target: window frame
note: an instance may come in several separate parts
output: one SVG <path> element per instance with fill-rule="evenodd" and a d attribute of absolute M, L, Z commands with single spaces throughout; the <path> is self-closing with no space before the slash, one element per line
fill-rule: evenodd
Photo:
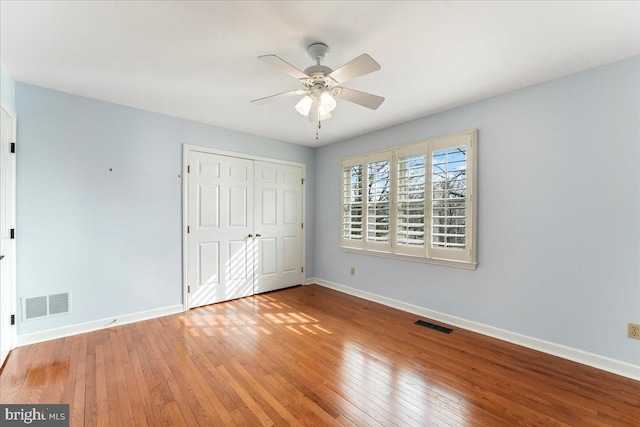
<path fill-rule="evenodd" d="M 341 164 L 341 208 L 340 246 L 342 251 L 470 269 L 475 269 L 477 265 L 477 134 L 477 130 L 473 129 L 455 134 L 434 138 L 376 151 L 343 158 Z M 432 204 L 433 152 L 465 146 L 466 151 L 465 194 L 465 249 L 440 248 L 432 247 Z M 399 159 L 407 156 L 425 154 L 424 201 L 424 230 L 423 245 L 410 245 L 399 243 L 397 231 L 398 209 Z M 391 160 L 391 172 L 389 211 L 389 239 L 387 243 L 367 241 L 368 231 L 367 221 L 368 207 L 368 164 L 379 160 Z M 361 240 L 345 239 L 343 234 L 345 205 L 344 190 L 344 169 L 355 165 L 361 165 L 363 173 L 363 195 L 362 199 L 363 227 Z"/>

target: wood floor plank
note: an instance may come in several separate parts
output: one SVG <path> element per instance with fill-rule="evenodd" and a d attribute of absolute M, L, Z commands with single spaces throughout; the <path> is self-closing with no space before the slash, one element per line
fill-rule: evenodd
<path fill-rule="evenodd" d="M 78 343 L 77 349 L 70 363 L 72 368 L 75 370 L 74 386 L 68 385 L 69 389 L 73 389 L 73 394 L 68 396 L 63 396 L 61 402 L 70 403 L 70 425 L 83 425 L 85 417 L 86 393 L 86 383 L 87 363 L 85 355 L 87 351 L 87 339 L 86 334 L 78 337 L 73 337 L 73 339 L 77 339 Z"/>
<path fill-rule="evenodd" d="M 261 425 L 362 426 L 366 425 L 429 426 L 637 426 L 640 418 L 640 382 L 457 328 L 449 335 L 415 325 L 417 316 L 311 284 L 200 308 L 184 313 L 19 348 L 12 352 L 0 376 L 0 402 L 5 403 L 69 403 L 72 426 L 252 426 Z"/>
<path fill-rule="evenodd" d="M 97 400 L 96 377 L 96 367 L 95 344 L 95 340 L 91 339 L 91 344 L 89 344 L 86 359 L 86 373 L 84 409 L 84 421 L 83 425 L 89 426 L 93 426 L 97 424 Z M 50 402 L 53 403 L 69 403 L 67 402 Z M 91 353 L 93 349 L 93 355 Z"/>
<path fill-rule="evenodd" d="M 233 418 L 230 412 L 220 399 L 227 399 L 228 394 L 225 390 L 214 386 L 223 386 L 220 384 L 210 385 L 203 376 L 207 374 L 199 370 L 194 361 L 191 357 L 183 357 L 180 369 L 185 371 L 186 380 L 193 386 L 199 401 L 203 408 L 208 408 L 211 412 L 211 419 L 218 419 L 225 425 L 233 425 Z M 175 351 L 179 353 L 182 349 L 180 343 L 174 343 Z"/>
<path fill-rule="evenodd" d="M 133 381 L 135 377 L 129 373 L 133 370 L 129 352 L 127 350 L 127 336 L 124 330 L 114 328 L 113 332 L 110 336 L 113 349 L 116 349 L 114 357 L 114 374 L 116 379 L 118 400 L 123 403 L 123 420 L 126 425 L 133 425 L 142 426 L 146 425 L 146 419 L 137 384 Z"/>

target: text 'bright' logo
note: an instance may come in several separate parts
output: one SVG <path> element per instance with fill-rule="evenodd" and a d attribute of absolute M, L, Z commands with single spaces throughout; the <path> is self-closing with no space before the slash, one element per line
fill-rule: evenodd
<path fill-rule="evenodd" d="M 26 424 L 30 424 L 34 421 L 47 421 L 46 414 L 45 410 L 38 411 L 34 408 L 27 411 L 23 410 L 19 411 L 11 411 L 7 408 L 5 408 L 5 421 L 22 421 Z"/>
<path fill-rule="evenodd" d="M 4 416 L 0 421 L 0 425 L 29 425 L 33 423 L 36 426 L 68 426 L 69 404 L 39 405 L 16 405 L 18 404 L 8 405 L 0 404 L 0 414 Z"/>

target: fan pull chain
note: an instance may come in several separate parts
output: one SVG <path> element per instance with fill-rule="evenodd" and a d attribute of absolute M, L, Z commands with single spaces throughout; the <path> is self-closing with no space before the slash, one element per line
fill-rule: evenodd
<path fill-rule="evenodd" d="M 317 105 L 316 110 L 317 112 L 318 124 L 316 132 L 316 140 L 320 139 L 319 138 L 319 130 L 321 129 L 320 110 L 320 104 L 319 97 L 316 101 Z"/>

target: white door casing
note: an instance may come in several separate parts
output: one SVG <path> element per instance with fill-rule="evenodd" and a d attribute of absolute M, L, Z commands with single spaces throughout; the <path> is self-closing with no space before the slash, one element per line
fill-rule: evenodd
<path fill-rule="evenodd" d="M 15 240 L 11 239 L 11 229 L 15 229 L 15 154 L 11 152 L 11 143 L 15 142 L 16 128 L 16 117 L 14 112 L 2 103 L 0 110 L 0 238 L 0 290 L 0 367 L 3 364 L 10 350 L 15 348 L 16 338 L 16 327 L 11 325 L 11 315 L 15 314 L 16 305 L 15 266 Z"/>
<path fill-rule="evenodd" d="M 253 162 L 249 160 L 191 151 L 188 158 L 189 166 L 188 181 L 188 282 L 190 287 L 189 302 L 190 308 L 233 299 L 253 294 L 253 237 L 248 235 L 253 234 Z"/>
<path fill-rule="evenodd" d="M 302 243 L 303 239 L 302 218 L 302 167 L 259 161 L 255 161 L 255 223 L 256 257 L 254 293 L 262 293 L 303 283 L 304 275 L 302 268 Z"/>
<path fill-rule="evenodd" d="M 304 164 L 236 153 L 184 144 L 183 149 L 183 212 L 184 302 L 185 310 L 196 307 L 304 283 L 304 263 L 305 243 L 303 226 L 304 218 Z M 238 174 L 224 173 L 231 166 L 245 168 L 247 180 L 240 186 L 247 191 L 238 191 Z M 235 195 L 242 193 L 243 197 L 233 197 L 232 187 L 236 188 Z M 237 220 L 238 212 L 242 212 L 241 220 Z"/>

